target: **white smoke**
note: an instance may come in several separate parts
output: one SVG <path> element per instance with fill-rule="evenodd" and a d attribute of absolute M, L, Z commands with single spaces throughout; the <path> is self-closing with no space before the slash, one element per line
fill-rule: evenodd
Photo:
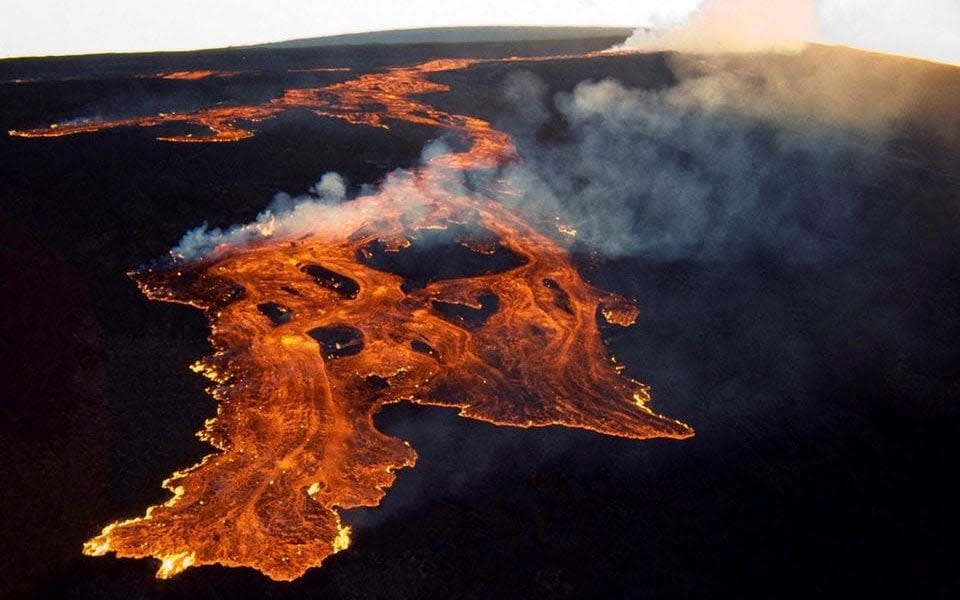
<path fill-rule="evenodd" d="M 336 173 L 328 172 L 322 176 L 320 181 L 312 186 L 309 191 L 310 194 L 316 197 L 322 202 L 331 203 L 342 202 L 346 197 L 346 183 L 341 175 Z"/>
<path fill-rule="evenodd" d="M 652 28 L 640 28 L 622 47 L 645 50 L 670 50 L 705 53 L 798 50 L 806 41 L 848 46 L 886 53 L 900 54 L 960 65 L 960 3 L 955 0 L 808 0 L 704 0 L 697 6 L 691 7 L 688 2 L 673 3 L 679 10 L 673 14 L 673 22 L 658 22 L 655 11 L 648 7 L 640 6 L 640 22 L 652 24 Z"/>
<path fill-rule="evenodd" d="M 902 61 L 881 59 L 857 52 L 821 49 L 798 56 L 667 56 L 667 64 L 679 83 L 666 88 L 634 89 L 612 80 L 583 82 L 570 92 L 551 96 L 550 86 L 531 71 L 511 71 L 505 74 L 495 127 L 514 135 L 523 161 L 498 171 L 469 173 L 463 180 L 444 175 L 457 194 L 496 193 L 505 179 L 509 193 L 497 197 L 547 224 L 558 219 L 576 232 L 577 241 L 608 256 L 641 255 L 654 260 L 722 260 L 740 258 L 761 248 L 801 261 L 817 260 L 842 241 L 861 202 L 853 190 L 871 180 L 870 170 L 891 164 L 887 144 L 906 133 L 924 136 L 928 148 L 954 148 L 960 128 L 950 91 L 937 91 L 945 66 L 902 67 Z M 384 193 L 414 209 L 422 191 L 412 184 L 416 171 L 400 171 L 389 174 L 382 183 L 362 186 L 357 199 L 348 201 L 347 183 L 336 173 L 327 173 L 303 196 L 280 195 L 251 223 L 223 229 L 201 226 L 187 233 L 172 253 L 177 259 L 194 260 L 226 247 L 326 230 L 339 235 L 373 203 L 363 200 Z M 436 142 L 424 149 L 420 169 L 430 169 L 431 161 L 451 150 Z M 562 123 L 562 135 L 544 144 L 541 132 Z M 946 163 L 933 168 L 954 172 Z"/>
<path fill-rule="evenodd" d="M 572 93 L 557 95 L 556 106 L 569 125 L 571 141 L 543 148 L 531 139 L 519 141 L 524 163 L 506 169 L 507 179 L 520 196 L 505 195 L 501 200 L 546 219 L 554 215 L 577 232 L 576 237 L 584 246 L 610 257 L 638 255 L 650 260 L 737 260 L 763 247 L 798 262 L 818 261 L 830 248 L 830 241 L 846 228 L 857 204 L 845 189 L 846 181 L 858 177 L 859 163 L 854 159 L 869 140 L 856 133 L 813 124 L 793 126 L 779 115 L 763 113 L 776 102 L 776 95 L 762 87 L 750 89 L 746 83 L 721 73 L 687 81 L 660 92 L 627 88 L 615 80 L 581 82 Z M 758 105 L 755 110 L 741 111 L 736 103 L 740 97 L 753 97 Z"/>
<path fill-rule="evenodd" d="M 549 86 L 530 71 L 515 71 L 506 76 L 501 96 L 509 106 L 499 124 L 514 135 L 523 161 L 497 170 L 477 171 L 460 178 L 446 170 L 439 178 L 456 194 L 491 194 L 542 224 L 559 222 L 576 231 L 575 241 L 608 257 L 642 256 L 650 260 L 738 260 L 762 248 L 796 262 L 818 261 L 844 242 L 860 201 L 851 190 L 871 177 L 869 170 L 883 164 L 884 145 L 895 133 L 892 128 L 910 111 L 932 112 L 911 102 L 912 92 L 923 79 L 893 78 L 886 70 L 863 70 L 864 54 L 847 52 L 821 68 L 798 67 L 802 57 L 769 57 L 717 59 L 713 64 L 677 56 L 670 63 L 680 82 L 671 87 L 651 90 L 629 88 L 614 80 L 583 81 L 570 92 L 550 97 Z M 346 182 L 336 173 L 327 173 L 303 196 L 280 195 L 251 223 L 223 229 L 201 226 L 187 233 L 172 252 L 177 259 L 194 260 L 230 247 L 327 231 L 334 236 L 377 221 L 375 198 L 384 194 L 407 210 L 417 210 L 425 190 L 415 184 L 417 171 L 396 170 L 378 184 L 362 186 L 357 198 L 348 201 Z M 561 117 L 568 131 L 562 143 L 541 143 L 538 134 L 554 113 Z M 440 141 L 424 147 L 419 172 L 432 169 L 436 159 L 452 151 Z"/>
<path fill-rule="evenodd" d="M 814 0 L 705 0 L 699 8 L 683 23 L 663 29 L 639 30 L 624 43 L 624 47 L 648 50 L 670 50 L 701 53 L 769 51 L 796 51 L 816 36 L 816 25 Z"/>
<path fill-rule="evenodd" d="M 223 247 L 238 246 L 266 239 L 288 237 L 304 233 L 333 224 L 338 217 L 340 203 L 346 198 L 347 184 L 339 174 L 330 172 L 323 175 L 318 183 L 312 185 L 307 195 L 293 197 L 285 193 L 278 193 L 270 205 L 250 223 L 232 226 L 226 229 L 210 228 L 207 223 L 187 232 L 171 251 L 172 256 L 179 260 L 197 260 Z"/>
<path fill-rule="evenodd" d="M 444 190 L 453 193 L 468 193 L 462 186 L 462 179 L 442 167 L 436 167 L 432 159 L 449 154 L 451 150 L 441 139 L 426 145 L 421 154 L 421 166 L 413 170 L 397 169 L 375 184 L 363 184 L 355 196 L 348 196 L 347 182 L 339 173 L 328 172 L 303 195 L 293 196 L 283 192 L 276 194 L 269 206 L 250 223 L 231 226 L 225 229 L 209 227 L 207 223 L 188 231 L 171 251 L 172 258 L 181 261 L 199 260 L 222 251 L 228 252 L 234 249 L 264 241 L 290 239 L 309 234 L 325 235 L 332 239 L 342 239 L 344 234 L 368 227 L 382 219 L 382 198 L 386 197 L 391 205 L 412 214 L 421 209 L 432 190 L 420 184 L 418 175 L 426 174 L 430 169 L 440 169 L 440 175 L 430 173 L 428 179 L 444 185 Z"/>

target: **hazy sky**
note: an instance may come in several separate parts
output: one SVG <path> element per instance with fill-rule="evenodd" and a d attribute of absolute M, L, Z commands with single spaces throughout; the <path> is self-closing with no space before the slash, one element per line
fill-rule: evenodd
<path fill-rule="evenodd" d="M 460 25 L 563 25 L 664 26 L 681 21 L 700 5 L 699 0 L 411 0 L 386 1 L 364 0 L 337 1 L 301 0 L 0 0 L 0 57 L 123 51 L 192 49 L 227 46 L 344 33 L 403 28 Z M 822 40 L 960 63 L 960 0 L 819 0 L 818 5 Z"/>

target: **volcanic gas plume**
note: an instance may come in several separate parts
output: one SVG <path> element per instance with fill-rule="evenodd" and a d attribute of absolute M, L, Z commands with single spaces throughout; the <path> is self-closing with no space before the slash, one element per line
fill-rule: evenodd
<path fill-rule="evenodd" d="M 510 137 L 479 118 L 447 113 L 416 99 L 415 95 L 448 89 L 427 79 L 430 73 L 467 67 L 472 60 L 436 60 L 410 67 L 399 67 L 318 89 L 293 89 L 263 106 L 204 109 L 189 113 L 16 132 L 24 136 L 57 136 L 125 125 L 153 126 L 165 122 L 201 123 L 211 129 L 210 136 L 161 138 L 170 141 L 233 141 L 253 134 L 238 123 L 263 119 L 295 105 L 366 126 L 388 128 L 394 120 L 437 126 L 468 139 L 469 150 L 437 156 L 418 169 L 393 175 L 377 192 L 340 204 L 314 204 L 295 228 L 268 219 L 257 222 L 240 243 L 224 243 L 194 260 L 181 259 L 131 274 L 151 299 L 192 305 L 206 312 L 215 354 L 194 366 L 214 382 L 209 392 L 219 401 L 218 413 L 199 434 L 219 450 L 194 466 L 171 476 L 163 485 L 175 495 L 138 518 L 111 524 L 84 546 L 86 554 L 159 558 L 158 577 L 169 577 L 193 565 L 215 564 L 254 567 L 273 579 L 292 580 L 349 544 L 349 533 L 336 510 L 377 505 L 401 468 L 414 465 L 417 453 L 406 443 L 376 430 L 372 418 L 384 405 L 403 401 L 458 408 L 462 416 L 516 427 L 569 426 L 632 439 L 689 437 L 693 431 L 682 423 L 651 412 L 647 387 L 626 377 L 603 345 L 600 320 L 622 327 L 632 325 L 638 310 L 627 300 L 595 290 L 580 277 L 563 246 L 496 201 L 456 185 L 464 170 L 489 168 L 518 158 Z"/>

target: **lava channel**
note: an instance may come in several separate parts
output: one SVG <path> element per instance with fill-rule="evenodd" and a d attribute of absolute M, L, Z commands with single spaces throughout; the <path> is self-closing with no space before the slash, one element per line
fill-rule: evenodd
<path fill-rule="evenodd" d="M 648 387 L 626 377 L 607 351 L 601 335 L 601 318 L 616 326 L 630 326 L 638 314 L 633 303 L 590 287 L 577 273 L 565 248 L 498 202 L 478 193 L 465 195 L 451 184 L 467 169 L 486 169 L 517 158 L 511 138 L 481 119 L 447 113 L 414 98 L 420 94 L 448 89 L 427 79 L 429 73 L 467 67 L 473 60 L 440 61 L 370 74 L 319 89 L 291 90 L 266 106 L 212 109 L 169 119 L 207 124 L 214 134 L 189 141 L 221 141 L 251 134 L 236 121 L 266 118 L 289 106 L 308 106 L 320 114 L 374 127 L 389 127 L 391 120 L 420 123 L 458 132 L 473 141 L 469 150 L 434 158 L 422 168 L 397 176 L 377 193 L 335 206 L 317 206 L 305 231 L 217 249 L 202 259 L 131 273 L 148 298 L 197 306 L 209 318 L 213 354 L 193 367 L 208 377 L 219 410 L 198 435 L 218 449 L 196 465 L 174 474 L 163 483 L 174 495 L 141 517 L 113 523 L 85 545 L 85 554 L 159 558 L 158 577 L 169 577 L 191 566 L 213 564 L 254 567 L 272 579 L 292 580 L 349 545 L 349 529 L 342 522 L 338 510 L 377 506 L 400 468 L 413 466 L 417 455 L 408 443 L 377 431 L 372 418 L 388 403 L 407 402 L 456 408 L 462 416 L 499 425 L 522 427 L 566 426 L 632 439 L 690 437 L 689 426 L 651 411 Z M 157 120 L 105 122 L 34 132 L 43 135 L 83 132 L 116 125 L 157 125 Z"/>

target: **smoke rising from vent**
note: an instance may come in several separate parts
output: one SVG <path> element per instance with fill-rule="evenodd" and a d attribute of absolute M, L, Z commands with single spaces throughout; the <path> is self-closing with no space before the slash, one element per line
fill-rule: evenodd
<path fill-rule="evenodd" d="M 513 188 L 524 190 L 519 199 L 502 198 L 517 203 L 520 209 L 555 215 L 577 231 L 577 240 L 609 257 L 637 255 L 656 260 L 692 259 L 718 261 L 741 258 L 759 248 L 788 255 L 792 261 L 819 260 L 846 227 L 856 205 L 846 191 L 847 179 L 858 177 L 862 168 L 857 159 L 868 137 L 824 126 L 797 130 L 771 119 L 737 110 L 731 100 L 744 92 L 741 81 L 721 75 L 698 78 L 661 92 L 630 89 L 613 80 L 582 82 L 572 92 L 556 97 L 556 106 L 569 125 L 572 142 L 539 149 L 533 139 L 517 141 L 525 162 L 506 171 Z M 767 90 L 753 90 L 757 102 L 772 101 Z"/>
<path fill-rule="evenodd" d="M 184 260 L 195 260 L 213 252 L 220 246 L 237 246 L 273 237 L 289 237 L 326 225 L 331 226 L 336 223 L 337 207 L 346 197 L 346 182 L 339 174 L 330 172 L 323 175 L 319 181 L 310 188 L 308 194 L 295 197 L 283 192 L 278 193 L 268 207 L 258 215 L 252 223 L 235 225 L 225 229 L 218 228 L 210 229 L 206 223 L 186 233 L 171 253 L 174 258 Z"/>
<path fill-rule="evenodd" d="M 918 98 L 916 90 L 935 88 L 946 67 L 904 70 L 894 58 L 878 61 L 864 53 L 819 49 L 800 56 L 764 55 L 703 59 L 672 56 L 668 60 L 680 82 L 664 89 L 631 89 L 614 80 L 586 81 L 550 99 L 533 73 L 507 77 L 503 98 L 521 98 L 515 105 L 516 121 L 536 111 L 530 107 L 550 103 L 563 125 L 559 143 L 542 143 L 543 131 L 554 126 L 541 121 L 525 128 L 512 128 L 523 162 L 507 169 L 508 178 L 522 194 L 501 199 L 549 218 L 554 214 L 576 231 L 579 242 L 607 256 L 640 256 L 654 260 L 739 260 L 759 251 L 775 253 L 792 262 L 820 261 L 852 241 L 863 190 L 880 173 L 904 165 L 892 146 L 906 136 L 921 136 L 946 148 L 956 141 L 958 119 L 949 117 L 949 93 Z"/>
<path fill-rule="evenodd" d="M 796 264 L 822 260 L 843 246 L 857 230 L 855 216 L 862 202 L 858 190 L 892 160 L 887 146 L 909 122 L 915 131 L 923 128 L 911 115 L 942 113 L 946 108 L 916 103 L 914 90 L 927 85 L 923 76 L 896 76 L 897 68 L 878 68 L 864 55 L 851 52 L 836 56 L 823 67 L 818 59 L 792 56 L 720 57 L 707 61 L 674 56 L 669 64 L 680 82 L 664 89 L 633 89 L 613 80 L 583 81 L 572 90 L 551 96 L 549 86 L 531 71 L 513 70 L 504 77 L 501 96 L 511 108 L 496 125 L 513 133 L 522 160 L 499 169 L 470 172 L 466 177 L 448 172 L 441 178 L 463 194 L 491 194 L 549 227 L 561 224 L 565 232 L 575 231 L 577 245 L 609 257 L 636 256 L 659 261 L 690 260 L 722 261 L 741 260 L 757 252 L 773 252 Z M 293 237 L 319 228 L 336 227 L 348 193 L 341 176 L 329 172 L 302 197 L 279 194 L 253 223 L 212 231 L 203 226 L 186 234 L 172 254 L 186 261 L 204 256 L 222 245 L 239 245 L 269 238 Z M 378 184 L 363 186 L 360 196 L 386 193 L 398 203 L 417 195 L 414 172 L 397 170 Z M 436 169 L 450 149 L 441 140 L 425 147 L 419 171 Z M 543 142 L 541 134 L 555 113 L 562 123 L 561 141 Z M 947 141 L 957 132 L 932 131 Z"/>
<path fill-rule="evenodd" d="M 960 65 L 960 4 L 952 0 L 931 0 L 920 3 L 907 0 L 878 1 L 871 0 L 705 0 L 697 7 L 691 7 L 685 2 L 672 4 L 678 9 L 666 20 L 653 7 L 640 6 L 641 20 L 647 26 L 638 30 L 621 48 L 707 53 L 767 51 L 798 51 L 806 41 L 842 45 L 886 53 L 899 54 Z"/>
<path fill-rule="evenodd" d="M 690 17 L 685 23 L 659 31 L 640 30 L 625 42 L 624 46 L 655 50 L 672 50 L 688 52 L 751 52 L 759 50 L 797 51 L 806 42 L 815 38 L 817 30 L 815 0 L 788 0 L 772 2 L 768 0 L 706 0 Z"/>

